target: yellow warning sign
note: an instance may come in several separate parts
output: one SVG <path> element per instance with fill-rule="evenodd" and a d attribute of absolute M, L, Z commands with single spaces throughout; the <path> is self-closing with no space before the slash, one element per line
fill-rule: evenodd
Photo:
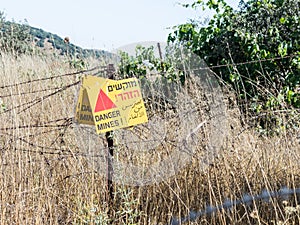
<path fill-rule="evenodd" d="M 131 78 L 117 81 L 93 76 L 84 76 L 78 99 L 76 114 L 76 121 L 79 123 L 95 125 L 97 133 L 102 133 L 122 128 L 134 126 L 148 121 L 147 115 L 140 88 L 137 78 Z M 93 123 L 91 120 L 93 117 Z"/>
<path fill-rule="evenodd" d="M 94 120 L 92 110 L 89 101 L 86 89 L 82 87 L 81 87 L 79 91 L 78 101 L 77 102 L 76 106 L 75 121 L 81 124 L 94 125 Z"/>

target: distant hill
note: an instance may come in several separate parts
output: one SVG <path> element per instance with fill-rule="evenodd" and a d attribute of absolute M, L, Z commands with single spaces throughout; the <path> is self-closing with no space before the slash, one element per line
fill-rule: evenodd
<path fill-rule="evenodd" d="M 58 50 L 63 55 L 69 54 L 71 55 L 75 55 L 73 54 L 79 55 L 83 57 L 90 57 L 88 56 L 100 57 L 104 55 L 110 54 L 110 53 L 103 50 L 88 49 L 84 49 L 71 43 L 70 43 L 68 38 L 64 38 L 64 39 L 55 34 L 50 33 L 38 28 L 35 28 L 30 26 L 30 33 L 34 38 L 35 42 L 38 47 L 44 48 L 50 45 L 52 48 Z"/>
<path fill-rule="evenodd" d="M 59 54 L 64 55 L 69 55 L 81 57 L 85 58 L 91 56 L 97 58 L 104 56 L 112 54 L 104 50 L 88 49 L 84 49 L 69 42 L 69 38 L 62 38 L 55 34 L 45 31 L 42 29 L 33 27 L 27 24 L 22 24 L 14 22 L 9 21 L 5 21 L 5 19 L 0 16 L 0 49 L 8 51 L 11 49 L 17 50 L 19 52 L 28 52 L 33 43 L 33 45 L 45 50 L 56 50 Z M 22 47 L 22 50 L 19 48 Z"/>

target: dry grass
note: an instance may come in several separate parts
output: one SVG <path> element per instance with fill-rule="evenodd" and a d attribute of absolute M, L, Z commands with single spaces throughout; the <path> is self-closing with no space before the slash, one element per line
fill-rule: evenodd
<path fill-rule="evenodd" d="M 8 55 L 2 55 L 0 69 L 0 96 L 8 111 L 0 113 L 0 148 L 1 152 L 0 177 L 0 224 L 107 224 L 107 194 L 104 177 L 92 168 L 88 162 L 90 159 L 80 147 L 70 119 L 74 114 L 74 102 L 78 89 L 76 85 L 55 94 L 49 95 L 60 88 L 79 80 L 79 75 L 62 77 L 7 87 L 3 86 L 49 77 L 72 72 L 66 63 L 50 57 L 45 58 L 24 56 L 17 59 Z M 208 167 L 203 167 L 196 154 L 190 165 L 176 175 L 160 183 L 142 187 L 132 187 L 119 184 L 115 185 L 116 196 L 114 201 L 111 220 L 113 224 L 166 224 L 173 217 L 183 217 L 189 214 L 190 210 L 202 210 L 208 205 L 214 206 L 221 205 L 227 198 L 232 201 L 243 198 L 245 194 L 258 194 L 263 190 L 276 191 L 285 186 L 292 189 L 300 187 L 300 148 L 299 133 L 285 133 L 275 137 L 260 137 L 253 129 L 245 129 L 240 123 L 241 114 L 236 107 L 228 107 L 229 127 L 226 140 L 220 153 Z M 287 199 L 273 198 L 268 202 L 258 201 L 251 205 L 238 205 L 229 210 L 222 210 L 212 215 L 203 216 L 191 224 L 300 224 L 299 196 L 294 195 Z M 41 92 L 34 91 L 45 90 Z"/>

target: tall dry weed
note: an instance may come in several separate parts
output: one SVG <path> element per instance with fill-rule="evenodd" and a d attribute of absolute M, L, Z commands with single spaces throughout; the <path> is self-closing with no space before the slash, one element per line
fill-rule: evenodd
<path fill-rule="evenodd" d="M 81 146 L 73 125 L 74 104 L 78 90 L 79 74 L 67 76 L 57 76 L 73 72 L 64 61 L 49 57 L 22 56 L 17 59 L 9 55 L 2 55 L 0 67 L 0 97 L 4 107 L 0 114 L 0 146 L 1 150 L 0 179 L 0 224 L 108 224 L 109 220 L 113 224 L 168 224 L 172 219 L 186 217 L 192 210 L 197 211 L 210 207 L 222 205 L 226 199 L 232 201 L 242 199 L 246 194 L 255 196 L 264 190 L 275 191 L 283 187 L 294 189 L 300 187 L 300 152 L 299 133 L 286 133 L 272 137 L 260 137 L 256 131 L 241 124 L 241 114 L 235 104 L 227 105 L 228 113 L 228 129 L 222 149 L 212 163 L 203 168 L 200 156 L 202 143 L 197 143 L 198 149 L 190 164 L 173 176 L 160 183 L 141 187 L 132 187 L 115 183 L 115 197 L 112 210 L 112 217 L 108 218 L 106 182 L 104 177 L 91 167 L 90 157 Z M 191 224 L 298 224 L 300 215 L 299 210 L 299 196 L 295 194 L 286 199 L 278 198 L 271 198 L 267 201 L 259 200 L 250 205 L 244 204 L 236 205 L 228 210 L 222 209 L 212 214 L 203 215 Z M 130 160 L 124 152 L 119 156 L 124 160 Z"/>

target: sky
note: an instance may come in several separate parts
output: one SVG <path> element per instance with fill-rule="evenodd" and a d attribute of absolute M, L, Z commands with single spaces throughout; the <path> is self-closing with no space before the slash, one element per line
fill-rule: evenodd
<path fill-rule="evenodd" d="M 5 19 L 23 23 L 25 19 L 29 25 L 58 35 L 63 38 L 70 37 L 70 42 L 83 48 L 94 49 L 100 49 L 109 51 L 127 45 L 138 42 L 153 41 L 166 42 L 168 34 L 172 31 L 173 26 L 187 22 L 191 19 L 202 19 L 212 14 L 208 12 L 197 11 L 184 8 L 177 3 L 190 3 L 194 0 L 71 0 L 49 0 L 45 1 L 37 0 L 0 0 L 0 11 L 4 12 Z M 227 0 L 226 2 L 233 7 L 237 7 L 239 1 Z"/>

